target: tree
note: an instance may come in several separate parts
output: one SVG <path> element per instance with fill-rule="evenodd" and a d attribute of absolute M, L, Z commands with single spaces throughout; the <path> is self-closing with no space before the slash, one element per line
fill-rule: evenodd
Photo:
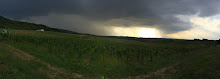
<path fill-rule="evenodd" d="M 218 44 L 220 44 L 220 38 L 218 41 Z"/>

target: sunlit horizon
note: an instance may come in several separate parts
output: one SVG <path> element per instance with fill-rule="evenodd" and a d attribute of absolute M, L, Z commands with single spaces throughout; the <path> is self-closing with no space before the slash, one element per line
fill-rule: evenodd
<path fill-rule="evenodd" d="M 150 38 L 155 38 L 156 37 L 155 34 L 155 30 L 153 29 L 142 29 L 140 30 L 139 31 L 139 37 Z"/>

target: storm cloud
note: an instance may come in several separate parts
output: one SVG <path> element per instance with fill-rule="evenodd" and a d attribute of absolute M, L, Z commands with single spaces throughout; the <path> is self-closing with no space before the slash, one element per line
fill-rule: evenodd
<path fill-rule="evenodd" d="M 215 7 L 219 7 L 220 1 L 218 0 L 18 0 L 0 0 L 0 15 L 15 19 L 16 20 L 20 20 L 37 23 L 41 23 L 53 27 L 65 29 L 84 33 L 105 34 L 109 33 L 109 31 L 104 31 L 98 28 L 107 28 L 111 26 L 120 27 L 131 27 L 135 26 L 155 28 L 166 34 L 174 33 L 191 29 L 192 25 L 190 22 L 184 21 L 177 17 L 179 15 L 186 15 L 188 16 L 193 15 L 197 15 L 201 17 L 206 17 L 213 16 L 219 14 L 220 9 Z"/>

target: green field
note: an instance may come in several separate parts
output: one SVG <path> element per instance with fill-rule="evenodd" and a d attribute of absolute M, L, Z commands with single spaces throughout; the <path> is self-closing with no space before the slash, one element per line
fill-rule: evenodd
<path fill-rule="evenodd" d="M 157 40 L 147 40 L 143 41 L 139 40 L 133 40 L 116 38 L 104 37 L 82 34 L 72 34 L 48 31 L 42 32 L 31 30 L 11 30 L 11 34 L 7 35 L 0 35 L 0 79 L 55 79 L 64 79 L 68 78 L 72 79 L 76 78 L 83 79 L 98 79 L 102 76 L 109 79 L 119 79 L 123 78 L 125 79 L 130 78 L 139 79 L 139 78 L 143 79 L 147 78 L 154 79 L 162 79 L 160 78 L 169 79 L 216 79 L 220 78 L 220 50 L 220 46 L 214 41 L 197 41 L 175 40 L 169 40 L 165 39 Z"/>

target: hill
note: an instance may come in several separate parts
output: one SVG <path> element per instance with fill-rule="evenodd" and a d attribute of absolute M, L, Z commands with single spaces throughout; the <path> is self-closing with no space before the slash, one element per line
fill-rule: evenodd
<path fill-rule="evenodd" d="M 37 24 L 25 22 L 11 20 L 4 17 L 0 16 L 0 28 L 7 28 L 21 30 L 33 30 L 44 29 L 46 31 L 52 31 L 66 33 L 75 33 L 77 32 L 73 32 L 68 30 L 59 29 L 55 28 L 51 28 L 47 26 L 41 24 Z"/>

